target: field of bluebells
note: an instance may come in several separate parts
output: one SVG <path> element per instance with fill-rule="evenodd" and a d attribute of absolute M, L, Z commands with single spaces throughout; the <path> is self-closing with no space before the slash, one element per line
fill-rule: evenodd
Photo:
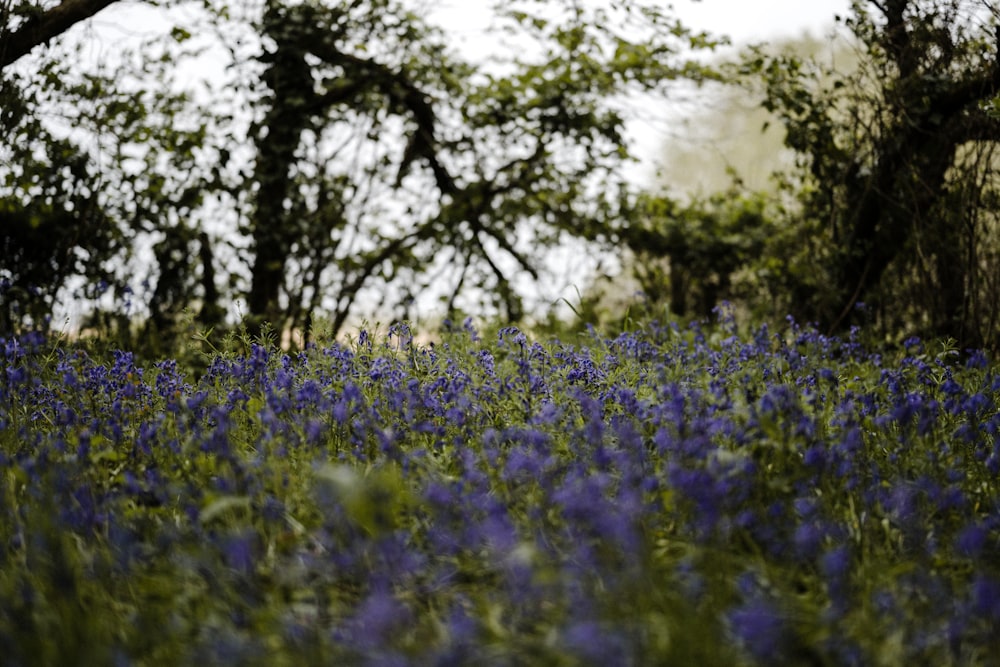
<path fill-rule="evenodd" d="M 513 327 L 486 337 L 467 325 L 444 334 L 436 344 L 417 345 L 406 326 L 290 355 L 262 344 L 216 355 L 195 378 L 170 360 L 141 367 L 127 351 L 103 355 L 29 336 L 0 340 L 0 503 L 0 654 L 4 665 L 631 665 L 990 665 L 1000 654 L 1000 375 L 981 353 L 959 355 L 913 340 L 891 359 L 864 348 L 857 338 L 833 339 L 795 325 L 741 335 L 724 321 L 711 331 L 652 323 L 617 337 L 535 342 Z"/>

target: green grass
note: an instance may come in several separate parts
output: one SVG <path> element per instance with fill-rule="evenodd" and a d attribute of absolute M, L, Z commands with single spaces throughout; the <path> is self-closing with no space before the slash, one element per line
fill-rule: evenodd
<path fill-rule="evenodd" d="M 738 335 L 726 322 L 707 332 L 652 323 L 616 338 L 535 341 L 511 327 L 483 339 L 471 328 L 445 334 L 434 346 L 416 346 L 406 326 L 293 355 L 256 344 L 243 356 L 219 353 L 195 380 L 169 361 L 138 368 L 129 352 L 96 355 L 29 337 L 5 340 L 0 392 L 0 544 L 0 654 L 5 665 L 138 664 L 418 664 L 989 665 L 1000 652 L 999 377 L 987 359 L 909 341 L 905 354 L 879 356 L 852 339 L 831 339 L 798 327 Z"/>

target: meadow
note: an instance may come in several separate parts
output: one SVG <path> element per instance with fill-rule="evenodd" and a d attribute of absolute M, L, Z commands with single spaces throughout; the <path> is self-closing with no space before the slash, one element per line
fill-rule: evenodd
<path fill-rule="evenodd" d="M 0 340 L 0 654 L 4 665 L 954 665 L 990 665 L 1000 659 L 1000 377 L 986 356 L 910 339 L 898 354 L 868 349 L 857 331 L 839 340 L 795 324 L 742 332 L 726 319 L 708 328 L 651 323 L 611 338 L 594 333 L 567 341 L 534 339 L 514 327 L 481 334 L 469 324 L 453 326 L 433 344 L 417 345 L 405 324 L 291 354 L 249 340 L 213 355 L 196 375 L 170 359 L 141 366 L 128 351 L 100 353 L 30 335 Z"/>

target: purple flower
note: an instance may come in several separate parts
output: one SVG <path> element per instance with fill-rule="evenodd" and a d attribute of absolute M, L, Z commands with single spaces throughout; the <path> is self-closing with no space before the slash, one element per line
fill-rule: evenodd
<path fill-rule="evenodd" d="M 822 541 L 826 533 L 821 523 L 814 521 L 806 521 L 799 524 L 795 530 L 793 539 L 796 549 L 796 551 L 803 560 L 810 560 L 815 557 L 822 545 Z"/>
<path fill-rule="evenodd" d="M 977 575 L 972 583 L 971 594 L 972 611 L 977 615 L 994 623 L 1000 622 L 1000 581 L 987 575 Z"/>
<path fill-rule="evenodd" d="M 563 632 L 562 642 L 570 652 L 582 658 L 586 664 L 603 665 L 617 665 L 630 664 L 624 640 L 621 634 L 611 629 L 605 628 L 595 621 L 585 620 L 574 623 Z"/>
<path fill-rule="evenodd" d="M 393 635 L 411 622 L 413 615 L 408 607 L 395 598 L 392 593 L 379 587 L 362 601 L 350 623 L 352 638 L 359 646 L 369 648 L 379 648 L 392 641 Z"/>
<path fill-rule="evenodd" d="M 255 560 L 255 551 L 258 538 L 256 532 L 249 530 L 244 530 L 228 536 L 223 541 L 223 552 L 226 565 L 231 569 L 242 575 L 249 575 L 253 572 Z"/>
<path fill-rule="evenodd" d="M 13 367 L 9 366 L 5 370 L 9 384 L 13 387 L 15 387 L 26 382 L 28 375 L 27 370 L 22 366 Z"/>
<path fill-rule="evenodd" d="M 986 546 L 989 535 L 988 529 L 981 522 L 974 522 L 964 527 L 955 538 L 955 547 L 959 554 L 973 558 L 979 557 Z"/>
<path fill-rule="evenodd" d="M 820 558 L 819 565 L 820 572 L 824 578 L 829 596 L 832 604 L 831 614 L 838 615 L 846 611 L 850 605 L 850 575 L 852 560 L 851 550 L 845 545 L 840 545 L 828 551 Z"/>
<path fill-rule="evenodd" d="M 197 412 L 208 398 L 208 391 L 198 391 L 186 400 L 187 408 L 193 412 Z"/>
<path fill-rule="evenodd" d="M 852 558 L 850 548 L 845 545 L 840 545 L 825 553 L 820 562 L 820 568 L 823 575 L 829 580 L 843 580 L 849 575 Z"/>
<path fill-rule="evenodd" d="M 738 607 L 730 612 L 727 617 L 728 625 L 737 642 L 745 648 L 752 656 L 763 664 L 780 664 L 783 649 L 789 638 L 789 633 L 784 615 L 774 604 L 766 600 L 757 599 Z"/>
<path fill-rule="evenodd" d="M 908 354 L 915 355 L 924 353 L 924 347 L 922 342 L 919 337 L 913 336 L 906 339 L 903 343 L 904 348 Z"/>
<path fill-rule="evenodd" d="M 969 355 L 966 362 L 966 368 L 973 369 L 985 369 L 989 364 L 989 360 L 986 354 L 980 350 L 967 350 Z"/>

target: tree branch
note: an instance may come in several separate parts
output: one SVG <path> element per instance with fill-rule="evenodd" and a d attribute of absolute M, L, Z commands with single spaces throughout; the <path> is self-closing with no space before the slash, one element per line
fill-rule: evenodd
<path fill-rule="evenodd" d="M 964 80 L 959 81 L 947 91 L 933 98 L 928 115 L 935 114 L 948 118 L 967 109 L 971 106 L 1000 93 L 1000 69 L 992 69 L 978 76 L 971 76 Z"/>
<path fill-rule="evenodd" d="M 77 23 L 91 17 L 117 0 L 65 0 L 60 4 L 31 18 L 14 32 L 0 38 L 0 70 L 24 56 L 37 46 L 48 42 L 53 38 L 61 34 Z"/>
<path fill-rule="evenodd" d="M 330 65 L 343 67 L 351 77 L 361 74 L 356 80 L 376 86 L 393 104 L 408 111 L 417 127 L 407 147 L 397 178 L 397 184 L 401 181 L 411 163 L 418 158 L 427 160 L 439 190 L 444 194 L 457 195 L 457 188 L 451 175 L 437 158 L 436 115 L 427 97 L 405 74 L 397 72 L 378 62 L 348 54 L 326 44 L 310 44 L 307 49 Z"/>
<path fill-rule="evenodd" d="M 967 141 L 972 141 L 1000 143 L 1000 120 L 989 116 L 980 112 L 971 115 L 964 125 L 964 131 L 961 138 Z"/>
<path fill-rule="evenodd" d="M 904 15 L 911 0 L 887 0 L 883 7 L 875 3 L 884 12 L 887 23 L 884 30 L 884 44 L 900 71 L 901 78 L 905 79 L 915 72 L 917 64 L 917 59 L 913 49 L 911 38 Z"/>

